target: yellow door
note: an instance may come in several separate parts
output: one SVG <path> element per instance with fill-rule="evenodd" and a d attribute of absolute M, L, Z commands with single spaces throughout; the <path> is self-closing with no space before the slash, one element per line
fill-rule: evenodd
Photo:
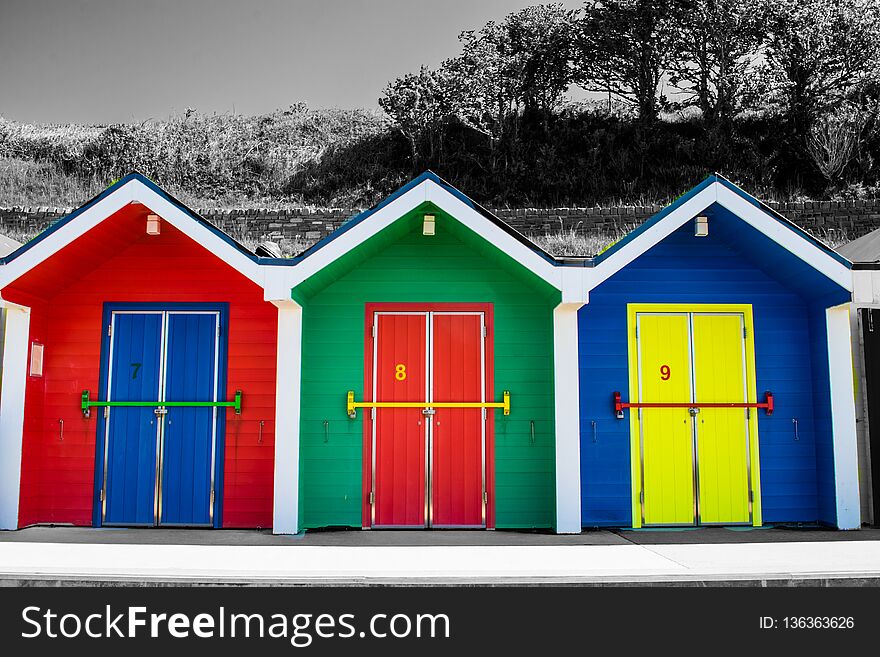
<path fill-rule="evenodd" d="M 642 408 L 639 412 L 642 488 L 642 523 L 652 525 L 693 524 L 695 520 L 695 506 L 692 420 L 686 408 Z M 686 403 L 692 400 L 689 314 L 685 313 L 639 313 L 636 317 L 639 378 L 639 403 Z"/>
<path fill-rule="evenodd" d="M 702 407 L 696 417 L 696 436 L 698 499 L 698 523 L 750 523 L 748 417 L 746 408 L 708 408 Z M 743 316 L 739 314 L 705 314 L 695 313 L 692 318 L 694 351 L 694 377 L 695 399 L 697 403 L 747 402 L 745 362 L 745 337 Z"/>

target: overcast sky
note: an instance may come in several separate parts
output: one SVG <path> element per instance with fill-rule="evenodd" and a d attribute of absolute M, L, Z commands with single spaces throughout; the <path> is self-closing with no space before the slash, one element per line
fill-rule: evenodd
<path fill-rule="evenodd" d="M 462 30 L 475 28 L 538 1 L 489 0 L 0 0 L 0 115 L 11 120 L 47 123 L 71 122 L 102 123 L 162 118 L 191 106 L 202 112 L 264 113 L 303 100 L 313 107 L 374 107 L 385 82 L 424 64 L 433 66 L 458 52 L 457 36 Z M 574 9 L 581 1 L 564 3 Z"/>

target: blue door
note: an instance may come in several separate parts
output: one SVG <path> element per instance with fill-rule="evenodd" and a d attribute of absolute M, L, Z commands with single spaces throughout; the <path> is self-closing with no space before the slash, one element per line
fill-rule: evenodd
<path fill-rule="evenodd" d="M 168 407 L 165 422 L 161 465 L 161 497 L 159 519 L 161 524 L 178 525 L 206 525 L 212 522 L 212 479 L 216 420 L 216 407 Z M 216 313 L 195 314 L 169 313 L 167 319 L 167 365 L 165 373 L 165 401 L 217 401 L 216 351 L 219 318 Z"/>
<path fill-rule="evenodd" d="M 156 512 L 155 502 L 157 451 L 159 436 L 158 418 L 153 407 L 112 407 L 105 411 L 106 429 L 104 499 L 103 517 L 106 524 L 154 525 Z M 162 313 L 114 313 L 111 325 L 111 363 L 108 375 L 108 401 L 154 401 L 160 398 L 161 366 L 161 348 L 164 318 Z"/>
<path fill-rule="evenodd" d="M 118 311 L 111 314 L 109 370 L 106 374 L 108 400 L 117 402 L 132 401 L 154 402 L 146 407 L 110 407 L 105 416 L 104 470 L 102 520 L 104 524 L 127 525 L 211 525 L 213 521 L 215 454 L 218 418 L 215 406 L 167 406 L 162 402 L 215 402 L 220 392 L 218 339 L 220 322 L 220 312 Z"/>

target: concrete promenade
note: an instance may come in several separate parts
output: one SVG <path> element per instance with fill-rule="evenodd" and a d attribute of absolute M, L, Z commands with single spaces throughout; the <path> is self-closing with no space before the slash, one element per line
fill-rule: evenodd
<path fill-rule="evenodd" d="M 574 536 L 511 532 L 368 532 L 358 531 L 318 532 L 284 537 L 256 531 L 216 530 L 99 530 L 83 528 L 33 528 L 0 534 L 0 585 L 128 584 L 257 585 L 632 585 L 637 584 L 690 585 L 815 586 L 880 585 L 880 531 L 846 532 L 771 529 L 746 531 L 718 528 L 683 531 L 593 531 Z"/>

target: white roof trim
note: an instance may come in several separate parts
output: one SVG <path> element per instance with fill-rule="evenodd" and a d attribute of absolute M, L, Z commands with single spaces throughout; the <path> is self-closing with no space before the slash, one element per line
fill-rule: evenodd
<path fill-rule="evenodd" d="M 759 207 L 751 203 L 718 181 L 709 185 L 609 257 L 594 267 L 589 281 L 591 290 L 622 269 L 715 202 L 725 207 L 738 217 L 848 291 L 852 291 L 852 272 L 844 265 L 827 253 Z"/>
<path fill-rule="evenodd" d="M 756 229 L 848 291 L 853 290 L 852 273 L 850 269 L 804 237 L 781 223 L 762 209 L 749 202 L 720 183 L 713 183 L 718 186 L 718 202 L 744 221 Z"/>
<path fill-rule="evenodd" d="M 139 202 L 262 288 L 266 288 L 266 272 L 259 264 L 237 249 L 176 205 L 137 179 L 132 179 L 92 205 L 19 256 L 0 268 L 0 288 L 5 287 L 107 219 L 126 205 L 134 201 Z"/>
<path fill-rule="evenodd" d="M 429 201 L 449 214 L 463 225 L 477 234 L 558 290 L 563 290 L 562 268 L 556 266 L 500 228 L 448 190 L 432 180 L 425 180 L 373 213 L 358 224 L 335 238 L 299 263 L 291 272 L 290 287 L 295 287 L 384 229 L 424 202 Z"/>

